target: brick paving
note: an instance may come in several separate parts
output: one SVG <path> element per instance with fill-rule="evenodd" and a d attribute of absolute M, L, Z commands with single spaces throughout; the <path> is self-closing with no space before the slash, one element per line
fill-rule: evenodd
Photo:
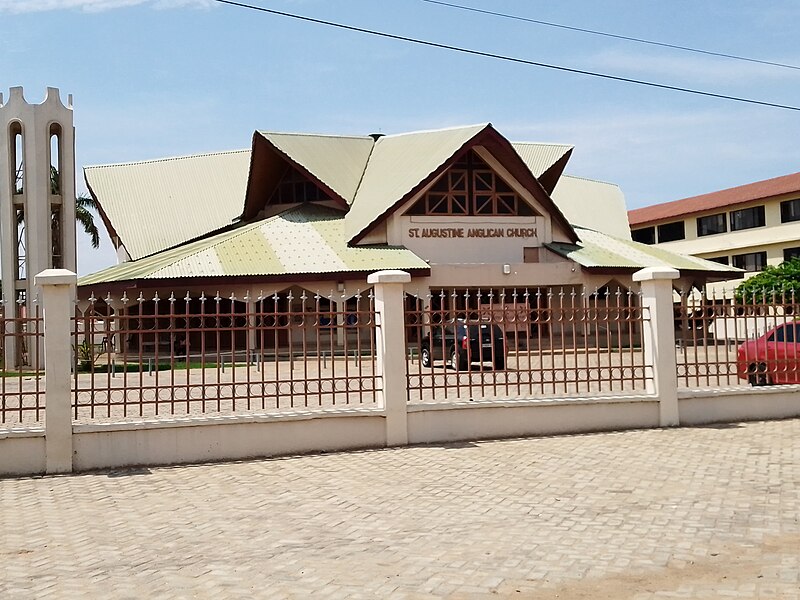
<path fill-rule="evenodd" d="M 0 598 L 411 598 L 584 598 L 588 599 L 733 598 L 800 598 L 800 419 L 700 428 L 638 431 L 417 447 L 205 465 L 0 480 Z"/>

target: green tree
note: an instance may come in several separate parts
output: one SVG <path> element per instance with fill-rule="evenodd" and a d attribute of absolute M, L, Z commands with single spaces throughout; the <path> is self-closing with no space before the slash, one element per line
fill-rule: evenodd
<path fill-rule="evenodd" d="M 776 266 L 769 266 L 759 273 L 741 283 L 735 290 L 735 296 L 738 301 L 745 303 L 761 303 L 765 297 L 770 300 L 774 297 L 780 296 L 800 298 L 800 257 L 795 257 Z"/>

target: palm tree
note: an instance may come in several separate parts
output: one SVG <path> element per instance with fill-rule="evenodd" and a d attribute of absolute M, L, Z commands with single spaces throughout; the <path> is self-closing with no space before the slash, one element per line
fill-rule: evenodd
<path fill-rule="evenodd" d="M 98 229 L 94 221 L 94 212 L 98 212 L 99 207 L 97 201 L 90 196 L 85 195 L 81 195 L 76 198 L 75 214 L 77 222 L 81 225 L 84 231 L 90 238 L 91 244 L 94 249 L 98 248 L 100 243 L 100 238 Z"/>
<path fill-rule="evenodd" d="M 82 195 L 76 197 L 75 214 L 77 222 L 80 223 L 84 231 L 90 237 L 92 248 L 99 248 L 100 240 L 99 232 L 94 221 L 94 215 L 92 211 L 99 212 L 99 206 L 95 199 L 90 196 Z M 50 178 L 51 194 L 60 194 L 60 178 L 59 173 L 55 166 L 51 165 L 50 170 Z"/>

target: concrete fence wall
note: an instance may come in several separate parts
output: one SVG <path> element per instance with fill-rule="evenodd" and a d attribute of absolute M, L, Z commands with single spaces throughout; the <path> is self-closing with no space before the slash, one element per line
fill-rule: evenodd
<path fill-rule="evenodd" d="M 0 429 L 0 475 L 55 473 L 127 466 L 190 463 L 314 452 L 481 439 L 674 426 L 800 416 L 800 397 L 797 386 L 681 391 L 677 389 L 671 281 L 679 275 L 674 269 L 644 269 L 633 276 L 641 285 L 642 305 L 650 313 L 642 332 L 642 347 L 654 371 L 647 393 L 639 395 L 587 398 L 506 398 L 408 404 L 403 311 L 403 289 L 411 277 L 400 271 L 383 271 L 370 276 L 368 282 L 374 286 L 376 314 L 380 327 L 376 330 L 377 367 L 384 380 L 378 404 L 367 408 L 335 408 L 312 412 L 294 411 L 283 414 L 196 416 L 126 423 L 73 423 L 70 386 L 71 356 L 69 322 L 74 299 L 75 274 L 61 270 L 47 270 L 36 276 L 44 307 L 46 396 L 45 427 Z"/>

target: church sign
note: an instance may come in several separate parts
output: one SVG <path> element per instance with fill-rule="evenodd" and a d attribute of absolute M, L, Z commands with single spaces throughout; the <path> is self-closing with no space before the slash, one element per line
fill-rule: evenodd
<path fill-rule="evenodd" d="M 421 227 L 413 227 L 408 229 L 408 238 L 414 239 L 429 238 L 447 239 L 462 238 L 522 238 L 527 239 L 538 238 L 538 234 L 537 227 Z"/>

